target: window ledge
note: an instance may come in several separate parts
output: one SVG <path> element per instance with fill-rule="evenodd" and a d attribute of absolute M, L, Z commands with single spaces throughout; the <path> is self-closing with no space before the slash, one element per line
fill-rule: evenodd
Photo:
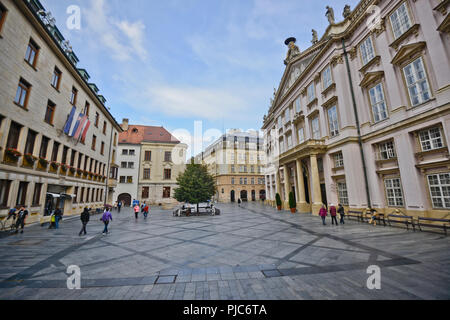
<path fill-rule="evenodd" d="M 318 100 L 317 98 L 314 98 L 312 101 L 307 104 L 307 107 L 310 108 L 319 101 Z"/>
<path fill-rule="evenodd" d="M 415 153 L 416 157 L 423 157 L 425 155 L 433 154 L 444 153 L 448 155 L 449 154 L 448 147 L 442 147 L 440 148 L 434 149 L 426 151 L 420 151 Z"/>
<path fill-rule="evenodd" d="M 28 62 L 25 58 L 24 60 L 33 70 L 37 72 L 38 71 L 37 68 L 33 65 L 29 63 L 29 60 Z"/>
<path fill-rule="evenodd" d="M 368 70 L 367 69 L 374 65 L 379 65 L 381 60 L 381 58 L 378 54 L 378 56 L 376 56 L 369 61 L 360 69 L 359 68 L 359 72 L 364 73 Z"/>
<path fill-rule="evenodd" d="M 328 87 L 323 90 L 321 94 L 325 96 L 328 92 L 335 89 L 336 88 L 336 84 L 334 81 L 333 83 L 328 86 Z"/>
<path fill-rule="evenodd" d="M 14 101 L 13 102 L 14 104 L 24 110 L 28 112 L 29 110 L 25 107 Z"/>
<path fill-rule="evenodd" d="M 394 49 L 397 50 L 400 44 L 406 39 L 413 34 L 417 36 L 420 28 L 420 24 L 415 24 L 412 26 L 400 36 L 388 46 Z"/>

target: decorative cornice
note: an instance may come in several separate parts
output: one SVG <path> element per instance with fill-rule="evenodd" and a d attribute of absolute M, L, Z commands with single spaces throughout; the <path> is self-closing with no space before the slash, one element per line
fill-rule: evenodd
<path fill-rule="evenodd" d="M 338 97 L 336 96 L 334 96 L 332 97 L 322 104 L 322 107 L 327 108 L 331 106 L 337 102 L 338 101 Z"/>
<path fill-rule="evenodd" d="M 449 34 L 450 32 L 450 12 L 439 26 L 438 25 L 437 31 L 438 31 Z"/>
<path fill-rule="evenodd" d="M 335 89 L 336 88 L 336 84 L 334 81 L 332 84 L 323 90 L 321 94 L 324 96 L 326 96 L 328 92 L 329 92 Z"/>
<path fill-rule="evenodd" d="M 331 63 L 333 67 L 337 65 L 335 64 L 343 64 L 343 56 L 340 54 L 338 54 L 334 56 L 331 59 Z"/>
<path fill-rule="evenodd" d="M 376 56 L 368 62 L 360 69 L 359 68 L 359 72 L 364 73 L 372 66 L 374 65 L 379 66 L 381 61 L 381 57 L 379 56 L 380 55 Z"/>
<path fill-rule="evenodd" d="M 420 42 L 414 43 L 403 46 L 400 49 L 395 56 L 391 62 L 394 65 L 399 65 L 410 58 L 418 52 L 419 52 L 425 48 L 426 44 L 426 42 L 422 41 Z"/>
<path fill-rule="evenodd" d="M 366 88 L 372 84 L 376 82 L 383 77 L 384 77 L 384 71 L 379 71 L 375 72 L 372 72 L 366 73 L 361 82 L 359 85 L 363 88 Z"/>
<path fill-rule="evenodd" d="M 447 13 L 447 8 L 450 3 L 450 0 L 442 0 L 433 10 L 439 11 L 442 15 L 446 15 Z"/>
<path fill-rule="evenodd" d="M 356 58 L 357 54 L 357 47 L 355 46 L 353 46 L 348 52 L 351 60 L 354 60 Z"/>
<path fill-rule="evenodd" d="M 389 47 L 391 47 L 396 50 L 397 50 L 401 43 L 411 36 L 411 35 L 418 36 L 419 31 L 420 27 L 420 24 L 415 24 L 412 26 L 398 38 L 389 45 Z"/>

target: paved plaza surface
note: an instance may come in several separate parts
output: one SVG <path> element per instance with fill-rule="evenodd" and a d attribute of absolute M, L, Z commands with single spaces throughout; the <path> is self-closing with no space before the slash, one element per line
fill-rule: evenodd
<path fill-rule="evenodd" d="M 0 235 L 0 299 L 63 299 L 74 300 L 109 299 L 216 300 L 248 300 L 353 299 L 450 299 L 450 238 L 438 233 L 416 232 L 394 227 L 372 226 L 351 221 L 342 226 L 322 225 L 319 217 L 281 212 L 258 203 L 244 203 L 241 208 L 233 204 L 218 204 L 223 213 L 219 216 L 173 217 L 172 212 L 153 208 L 146 222 L 141 215 L 136 222 L 131 209 L 123 209 L 121 213 L 114 212 L 109 235 L 102 236 L 103 225 L 98 215 L 91 217 L 87 236 L 78 237 L 81 224 L 78 218 L 65 218 L 58 231 L 36 225 L 28 227 L 22 235 Z M 67 268 L 72 264 L 81 268 L 81 290 L 67 290 Z M 368 277 L 367 268 L 372 265 L 381 267 L 381 290 L 369 290 L 366 285 Z"/>

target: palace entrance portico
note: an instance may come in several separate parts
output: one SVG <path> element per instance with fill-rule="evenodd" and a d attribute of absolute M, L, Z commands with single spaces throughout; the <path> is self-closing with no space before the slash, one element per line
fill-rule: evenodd
<path fill-rule="evenodd" d="M 326 147 L 323 140 L 309 140 L 286 152 L 280 155 L 279 162 L 279 169 L 277 172 L 277 186 L 280 191 L 280 195 L 284 204 L 284 209 L 289 209 L 289 193 L 295 190 L 295 196 L 297 203 L 297 210 L 301 213 L 307 213 L 312 212 L 313 215 L 317 215 L 323 202 L 318 163 L 317 158 L 326 153 Z"/>

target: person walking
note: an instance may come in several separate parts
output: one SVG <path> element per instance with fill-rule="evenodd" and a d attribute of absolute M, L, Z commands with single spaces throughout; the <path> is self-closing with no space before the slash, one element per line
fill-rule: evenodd
<path fill-rule="evenodd" d="M 25 232 L 24 231 L 25 221 L 29 213 L 24 207 L 21 207 L 17 215 L 17 219 L 15 227 L 16 227 L 16 230 L 15 232 L 17 235 L 19 227 L 21 227 L 21 233 Z"/>
<path fill-rule="evenodd" d="M 345 210 L 343 206 L 341 205 L 343 204 L 338 204 L 338 210 L 337 210 L 340 216 L 340 222 L 341 224 L 345 224 L 344 218 L 345 216 Z"/>
<path fill-rule="evenodd" d="M 146 203 L 144 209 L 144 218 L 147 219 L 149 211 L 149 207 Z"/>
<path fill-rule="evenodd" d="M 55 229 L 58 229 L 59 227 L 59 222 L 62 218 L 62 212 L 60 208 L 57 208 L 55 211 L 54 215 L 55 217 Z"/>
<path fill-rule="evenodd" d="M 336 226 L 338 225 L 337 218 L 337 212 L 336 207 L 332 204 L 330 204 L 330 208 L 329 209 L 332 220 L 332 225 L 336 224 Z"/>
<path fill-rule="evenodd" d="M 119 201 L 117 205 L 118 211 L 120 213 L 122 205 L 122 201 Z"/>
<path fill-rule="evenodd" d="M 242 202 L 240 198 L 238 200 L 238 207 L 240 207 L 241 203 Z"/>
<path fill-rule="evenodd" d="M 103 221 L 104 225 L 105 226 L 103 231 L 103 235 L 109 234 L 108 228 L 109 222 L 113 220 L 112 217 L 112 215 L 109 208 L 105 209 L 105 210 L 101 219 Z"/>
<path fill-rule="evenodd" d="M 86 235 L 87 234 L 86 227 L 89 221 L 90 217 L 89 209 L 86 206 L 81 214 L 80 219 L 82 223 L 82 228 L 80 232 L 79 231 L 79 236 L 81 236 L 84 231 L 84 235 Z"/>
<path fill-rule="evenodd" d="M 138 214 L 140 209 L 138 204 L 137 204 L 134 206 L 135 218 L 138 219 Z"/>
<path fill-rule="evenodd" d="M 326 225 L 325 218 L 326 220 L 327 214 L 327 210 L 324 204 L 322 204 L 322 206 L 319 212 L 319 215 L 322 219 L 323 225 Z"/>

